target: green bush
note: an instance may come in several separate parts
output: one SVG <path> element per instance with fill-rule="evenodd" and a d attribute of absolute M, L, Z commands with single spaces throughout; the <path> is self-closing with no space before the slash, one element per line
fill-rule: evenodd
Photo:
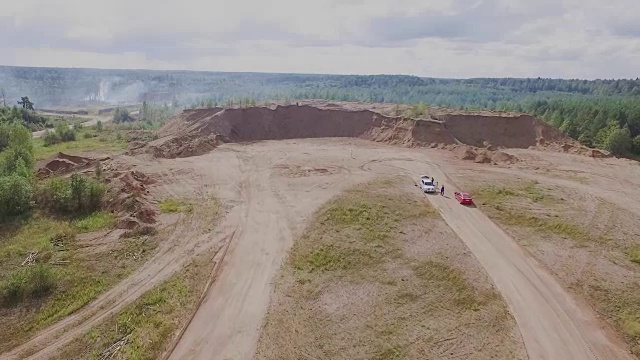
<path fill-rule="evenodd" d="M 17 174 L 11 174 L 11 175 L 0 177 L 0 218 L 22 214 L 30 208 L 30 202 L 33 190 L 30 180 Z"/>
<path fill-rule="evenodd" d="M 61 123 L 57 126 L 56 127 L 55 132 L 62 142 L 75 141 L 76 137 L 75 130 L 71 128 L 68 124 L 64 123 Z"/>
<path fill-rule="evenodd" d="M 74 214 L 89 213 L 97 210 L 101 207 L 104 196 L 106 192 L 106 187 L 97 180 L 86 177 L 80 174 L 75 174 L 68 178 L 53 178 L 43 184 L 38 191 L 37 198 L 38 206 L 54 213 L 63 214 Z"/>
<path fill-rule="evenodd" d="M 43 136 L 44 145 L 46 146 L 50 146 L 61 142 L 60 138 L 55 131 L 46 130 Z"/>
<path fill-rule="evenodd" d="M 7 279 L 0 284 L 0 294 L 3 306 L 13 306 L 27 299 L 35 299 L 43 297 L 51 292 L 55 287 L 55 278 L 49 266 L 39 264 L 20 269 L 10 274 Z"/>
<path fill-rule="evenodd" d="M 35 161 L 33 153 L 32 134 L 25 126 L 15 123 L 5 124 L 0 126 L 0 176 L 6 176 L 14 173 L 17 169 L 21 159 L 27 169 L 31 172 Z"/>

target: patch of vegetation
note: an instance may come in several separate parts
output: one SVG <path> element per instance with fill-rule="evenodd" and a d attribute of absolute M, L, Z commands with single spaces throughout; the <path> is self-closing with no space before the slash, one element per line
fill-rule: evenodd
<path fill-rule="evenodd" d="M 409 109 L 405 112 L 405 116 L 408 117 L 413 118 L 417 118 L 424 117 L 429 115 L 429 108 L 427 104 L 422 102 L 415 104 Z"/>
<path fill-rule="evenodd" d="M 310 271 L 356 270 L 365 268 L 396 254 L 399 250 L 397 244 L 390 240 L 391 233 L 398 231 L 398 227 L 402 222 L 424 217 L 432 217 L 436 211 L 427 204 L 408 196 L 395 196 L 383 193 L 377 193 L 373 196 L 362 190 L 351 190 L 328 204 L 318 213 L 319 222 L 314 225 L 309 233 L 308 238 L 298 243 L 310 244 L 304 248 L 295 245 L 291 252 L 291 260 L 295 269 Z M 339 243 L 332 240 L 336 238 L 343 238 Z"/>
<path fill-rule="evenodd" d="M 449 301 L 453 301 L 457 307 L 468 310 L 477 310 L 487 302 L 477 295 L 474 288 L 469 283 L 460 270 L 442 262 L 436 261 L 426 261 L 413 266 L 414 272 L 419 278 L 426 282 L 426 288 L 437 287 L 444 287 L 450 290 L 455 296 Z"/>
<path fill-rule="evenodd" d="M 543 231 L 551 233 L 574 240 L 577 244 L 584 244 L 588 242 L 600 242 L 608 240 L 602 237 L 597 237 L 584 230 L 580 227 L 560 218 L 545 218 L 511 209 L 509 210 L 499 211 L 498 218 L 508 225 L 524 227 Z"/>
<path fill-rule="evenodd" d="M 65 215 L 74 214 L 89 214 L 100 209 L 107 187 L 98 180 L 90 178 L 80 174 L 74 174 L 69 178 L 52 178 L 39 187 L 37 195 L 37 202 L 39 206 L 53 213 Z"/>
<path fill-rule="evenodd" d="M 59 123 L 56 127 L 54 131 L 46 130 L 42 138 L 45 146 L 49 146 L 60 143 L 65 142 L 76 141 L 76 131 L 66 123 Z"/>
<path fill-rule="evenodd" d="M 7 306 L 14 306 L 26 300 L 37 299 L 49 294 L 54 289 L 56 281 L 50 266 L 41 264 L 23 267 L 10 273 L 6 280 L 0 281 L 0 295 L 1 299 L 0 304 Z"/>
<path fill-rule="evenodd" d="M 393 346 L 387 345 L 378 350 L 374 356 L 373 355 L 373 360 L 392 360 L 399 359 L 403 358 L 405 352 L 403 348 L 397 345 Z"/>
<path fill-rule="evenodd" d="M 90 214 L 74 221 L 74 227 L 80 232 L 91 232 L 109 228 L 115 226 L 116 220 L 113 214 L 103 211 L 98 211 Z"/>
<path fill-rule="evenodd" d="M 209 274 L 211 270 L 210 265 L 214 254 L 207 254 L 198 258 L 158 287 L 147 292 L 116 315 L 108 319 L 85 335 L 69 344 L 62 352 L 61 357 L 66 358 L 98 358 L 102 351 L 119 340 L 127 336 L 129 340 L 128 344 L 121 348 L 119 357 L 129 359 L 157 359 L 168 348 L 172 336 L 179 327 L 183 326 L 189 314 L 193 311 Z"/>
<path fill-rule="evenodd" d="M 18 223 L 4 224 L 0 230 L 0 284 L 0 292 L 5 310 L 17 313 L 0 320 L 0 325 L 5 331 L 6 336 L 0 344 L 0 352 L 6 351 L 9 347 L 14 346 L 35 332 L 71 314 L 95 299 L 102 293 L 126 276 L 147 257 L 154 245 L 151 240 L 129 239 L 120 246 L 103 253 L 85 255 L 80 252 L 75 237 L 79 223 L 81 228 L 95 227 L 106 222 L 103 215 L 92 215 L 77 221 L 66 220 L 62 218 L 54 219 L 36 213 Z M 22 267 L 21 264 L 30 252 L 36 252 L 35 265 Z M 102 261 L 94 261 L 98 257 Z"/>
<path fill-rule="evenodd" d="M 491 186 L 474 189 L 473 194 L 480 203 L 486 204 L 502 202 L 512 198 L 525 198 L 534 203 L 537 203 L 547 201 L 554 201 L 553 197 L 545 193 L 543 189 L 541 189 L 537 181 L 527 181 L 511 187 L 505 187 Z"/>
<path fill-rule="evenodd" d="M 22 125 L 15 123 L 6 124 L 0 124 L 0 221 L 9 217 L 23 214 L 29 210 L 30 206 L 30 199 L 32 195 L 34 179 L 33 175 L 34 157 L 33 152 L 32 137 L 30 131 Z"/>
<path fill-rule="evenodd" d="M 489 215 L 508 225 L 528 228 L 553 234 L 570 239 L 581 245 L 591 242 L 599 242 L 608 241 L 606 237 L 595 236 L 581 227 L 558 216 L 552 217 L 541 216 L 523 206 L 522 200 L 528 200 L 531 204 L 544 203 L 548 205 L 560 203 L 558 199 L 544 192 L 536 181 L 528 181 L 512 187 L 485 187 L 474 190 L 474 195 L 477 203 L 488 207 Z"/>
<path fill-rule="evenodd" d="M 162 200 L 159 204 L 159 208 L 162 213 L 189 213 L 193 211 L 193 205 L 190 203 L 184 200 L 169 198 L 171 199 L 166 199 Z"/>
<path fill-rule="evenodd" d="M 627 341 L 632 347 L 632 351 L 636 356 L 640 356 L 640 346 L 638 346 L 640 339 L 640 294 L 637 290 L 637 284 L 631 282 L 627 284 L 609 284 L 604 280 L 596 278 L 591 278 L 588 282 L 577 284 L 587 298 L 598 305 L 600 311 L 613 320 L 614 324 L 620 331 Z"/>
<path fill-rule="evenodd" d="M 124 108 L 116 108 L 116 109 L 113 115 L 113 119 L 114 123 L 118 123 L 125 122 L 134 121 L 134 119 L 130 114 L 128 109 Z"/>
<path fill-rule="evenodd" d="M 640 246 L 636 245 L 628 249 L 627 254 L 630 261 L 640 264 Z"/>
<path fill-rule="evenodd" d="M 86 305 L 122 278 L 121 274 L 116 274 L 113 278 L 88 272 L 84 266 L 72 266 L 70 267 L 57 269 L 55 273 L 58 279 L 59 289 L 49 298 L 44 307 L 39 310 L 36 317 L 31 321 L 24 324 L 26 332 L 36 331 L 54 323 L 59 320 L 73 313 Z"/>
<path fill-rule="evenodd" d="M 76 132 L 83 135 L 76 138 L 76 141 L 57 143 L 46 147 L 43 138 L 33 140 L 34 146 L 34 155 L 37 160 L 47 159 L 60 152 L 98 151 L 103 152 L 113 152 L 125 149 L 127 145 L 126 141 L 114 127 L 109 128 L 105 127 L 103 131 L 97 133 L 98 136 L 85 137 L 84 134 L 89 130 L 84 128 Z"/>

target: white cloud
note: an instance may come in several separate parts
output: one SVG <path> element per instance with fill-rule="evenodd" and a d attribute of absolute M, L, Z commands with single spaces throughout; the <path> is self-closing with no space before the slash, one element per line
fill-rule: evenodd
<path fill-rule="evenodd" d="M 23 0 L 2 5 L 0 31 L 7 35 L 0 39 L 0 63 L 11 65 L 215 70 L 226 71 L 310 72 L 331 73 L 399 73 L 441 77 L 507 76 L 540 76 L 589 78 L 636 77 L 640 49 L 640 2 L 636 0 L 326 0 L 304 1 L 295 0 L 175 1 L 129 0 L 92 1 L 88 0 Z"/>

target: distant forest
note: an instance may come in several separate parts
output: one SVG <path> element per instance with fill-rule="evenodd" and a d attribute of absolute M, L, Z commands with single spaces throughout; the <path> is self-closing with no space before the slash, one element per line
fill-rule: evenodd
<path fill-rule="evenodd" d="M 538 78 L 523 79 L 506 78 L 442 79 L 400 75 L 337 75 L 238 73 L 181 71 L 118 70 L 8 67 L 0 67 L 0 90 L 4 90 L 7 105 L 14 105 L 23 96 L 28 96 L 38 109 L 53 107 L 87 106 L 118 103 L 163 102 L 182 107 L 220 105 L 233 101 L 290 100 L 310 98 L 345 101 L 419 103 L 463 109 L 479 109 L 508 110 L 526 112 L 543 119 L 584 144 L 606 149 L 621 155 L 633 154 L 640 155 L 640 79 L 570 80 Z"/>

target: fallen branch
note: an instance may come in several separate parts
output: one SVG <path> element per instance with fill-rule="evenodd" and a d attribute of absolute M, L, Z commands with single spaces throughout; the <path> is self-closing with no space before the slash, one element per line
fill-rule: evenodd
<path fill-rule="evenodd" d="M 36 258 L 38 254 L 38 251 L 33 251 L 31 252 L 30 252 L 26 259 L 22 262 L 21 266 L 30 265 L 32 265 L 35 261 Z"/>
<path fill-rule="evenodd" d="M 128 334 L 113 344 L 102 352 L 100 356 L 100 360 L 106 360 L 112 358 L 121 348 L 127 344 L 129 340 L 130 334 Z"/>

